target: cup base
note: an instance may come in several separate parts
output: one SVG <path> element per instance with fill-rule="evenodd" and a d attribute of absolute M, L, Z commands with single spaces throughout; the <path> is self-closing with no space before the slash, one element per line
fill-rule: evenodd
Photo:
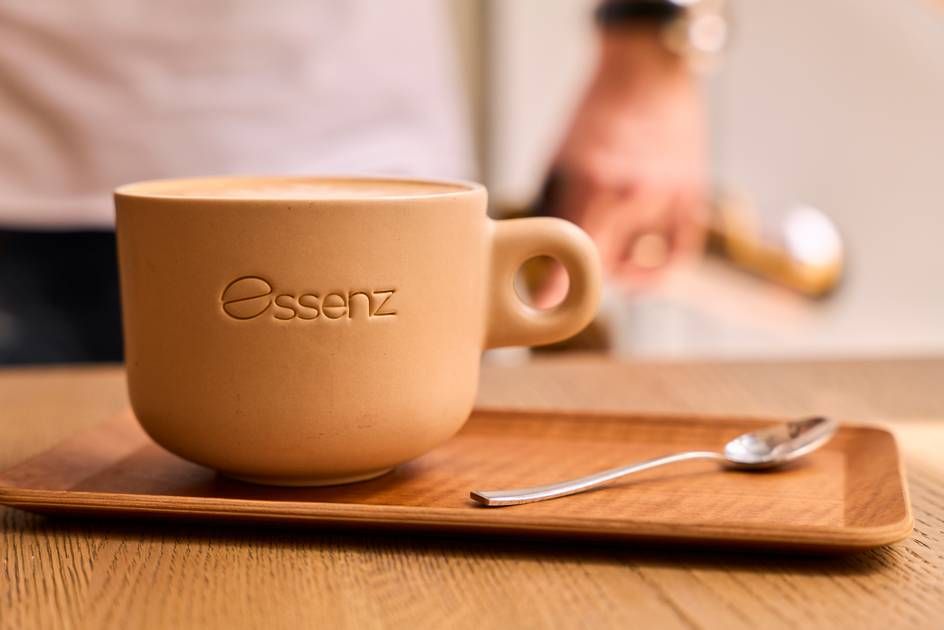
<path fill-rule="evenodd" d="M 261 485 L 288 487 L 314 487 L 339 485 L 370 480 L 391 472 L 394 468 L 387 468 L 363 474 L 341 477 L 315 477 L 311 478 L 303 477 L 251 477 L 222 473 L 226 476 L 241 481 Z"/>

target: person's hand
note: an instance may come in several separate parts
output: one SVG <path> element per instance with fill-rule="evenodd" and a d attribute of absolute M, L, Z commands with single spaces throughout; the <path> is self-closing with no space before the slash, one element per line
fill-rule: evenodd
<path fill-rule="evenodd" d="M 703 239 L 706 183 L 705 127 L 698 84 L 684 61 L 664 49 L 655 32 L 604 33 L 599 67 L 579 106 L 553 165 L 552 194 L 546 211 L 578 223 L 597 243 L 605 270 L 620 283 L 632 287 L 644 286 L 672 263 L 698 252 Z M 553 303 L 566 291 L 566 278 L 558 273 L 540 297 L 540 302 Z"/>

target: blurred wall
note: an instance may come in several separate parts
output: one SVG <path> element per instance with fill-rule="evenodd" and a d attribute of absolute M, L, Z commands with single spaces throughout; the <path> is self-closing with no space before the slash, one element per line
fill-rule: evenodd
<path fill-rule="evenodd" d="M 487 35 L 486 88 L 485 178 L 494 199 L 499 205 L 522 206 L 532 199 L 563 131 L 563 127 L 580 94 L 594 57 L 591 9 L 594 4 L 586 0 L 561 0 L 548 2 L 540 0 L 485 0 L 484 28 Z"/>
<path fill-rule="evenodd" d="M 488 34 L 485 23 L 486 9 L 485 0 L 447 0 L 446 5 L 446 13 L 457 42 L 459 80 L 466 94 L 471 118 L 471 128 L 475 145 L 476 176 L 480 179 L 484 177 L 485 166 L 486 134 L 486 70 L 488 46 Z"/>
<path fill-rule="evenodd" d="M 923 353 L 944 351 L 944 77 L 944 5 L 923 0 L 733 0 L 734 38 L 724 68 L 708 85 L 714 138 L 714 167 L 718 181 L 750 191 L 762 208 L 773 213 L 798 200 L 822 207 L 840 224 L 850 251 L 848 280 L 834 300 L 815 306 L 709 266 L 670 284 L 669 290 L 633 297 L 614 291 L 608 305 L 620 349 L 627 354 L 658 356 L 711 356 Z M 533 193 L 594 58 L 587 1 L 486 0 L 483 21 L 488 43 L 485 86 L 484 175 L 494 198 L 501 204 L 525 204 Z"/>

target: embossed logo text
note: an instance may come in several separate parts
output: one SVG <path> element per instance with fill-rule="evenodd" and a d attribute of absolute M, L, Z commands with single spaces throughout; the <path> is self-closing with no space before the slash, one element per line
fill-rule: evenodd
<path fill-rule="evenodd" d="M 239 320 L 251 320 L 269 313 L 271 318 L 282 321 L 295 320 L 311 321 L 321 318 L 329 320 L 352 319 L 371 319 L 379 317 L 393 317 L 398 315 L 392 303 L 396 288 L 374 289 L 356 289 L 340 291 L 334 290 L 323 294 L 311 291 L 293 292 L 276 291 L 272 282 L 259 276 L 243 276 L 232 281 L 222 291 L 220 301 L 223 312 L 229 317 Z"/>

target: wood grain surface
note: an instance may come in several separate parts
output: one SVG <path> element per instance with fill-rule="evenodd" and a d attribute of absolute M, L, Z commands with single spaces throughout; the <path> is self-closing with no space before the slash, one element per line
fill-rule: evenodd
<path fill-rule="evenodd" d="M 617 364 L 594 360 L 561 359 L 517 367 L 486 367 L 482 377 L 480 406 L 674 413 L 789 415 L 815 412 L 884 423 L 895 431 L 904 454 L 915 518 L 915 532 L 904 543 L 849 556 L 825 558 L 802 555 L 699 551 L 685 548 L 397 534 L 207 524 L 47 518 L 0 507 L 0 628 L 201 628 L 564 627 L 779 628 L 783 627 L 940 628 L 944 612 L 944 360 L 761 364 Z M 126 403 L 121 370 L 102 368 L 0 371 L 0 467 L 6 468 L 119 411 Z"/>
<path fill-rule="evenodd" d="M 476 410 L 457 436 L 432 451 L 376 479 L 331 487 L 283 488 L 238 482 L 175 456 L 151 441 L 129 411 L 80 433 L 0 474 L 0 503 L 42 513 L 95 516 L 269 522 L 460 534 L 483 534 L 675 543 L 697 542 L 704 546 L 845 551 L 869 548 L 900 541 L 912 532 L 912 519 L 896 444 L 892 434 L 881 428 L 844 425 L 826 446 L 802 459 L 769 474 L 721 469 L 716 462 L 696 461 L 650 471 L 560 501 L 535 503 L 504 509 L 486 509 L 469 499 L 469 490 L 527 486 L 573 478 L 634 462 L 686 451 L 721 451 L 733 437 L 768 426 L 770 421 L 725 417 Z"/>

